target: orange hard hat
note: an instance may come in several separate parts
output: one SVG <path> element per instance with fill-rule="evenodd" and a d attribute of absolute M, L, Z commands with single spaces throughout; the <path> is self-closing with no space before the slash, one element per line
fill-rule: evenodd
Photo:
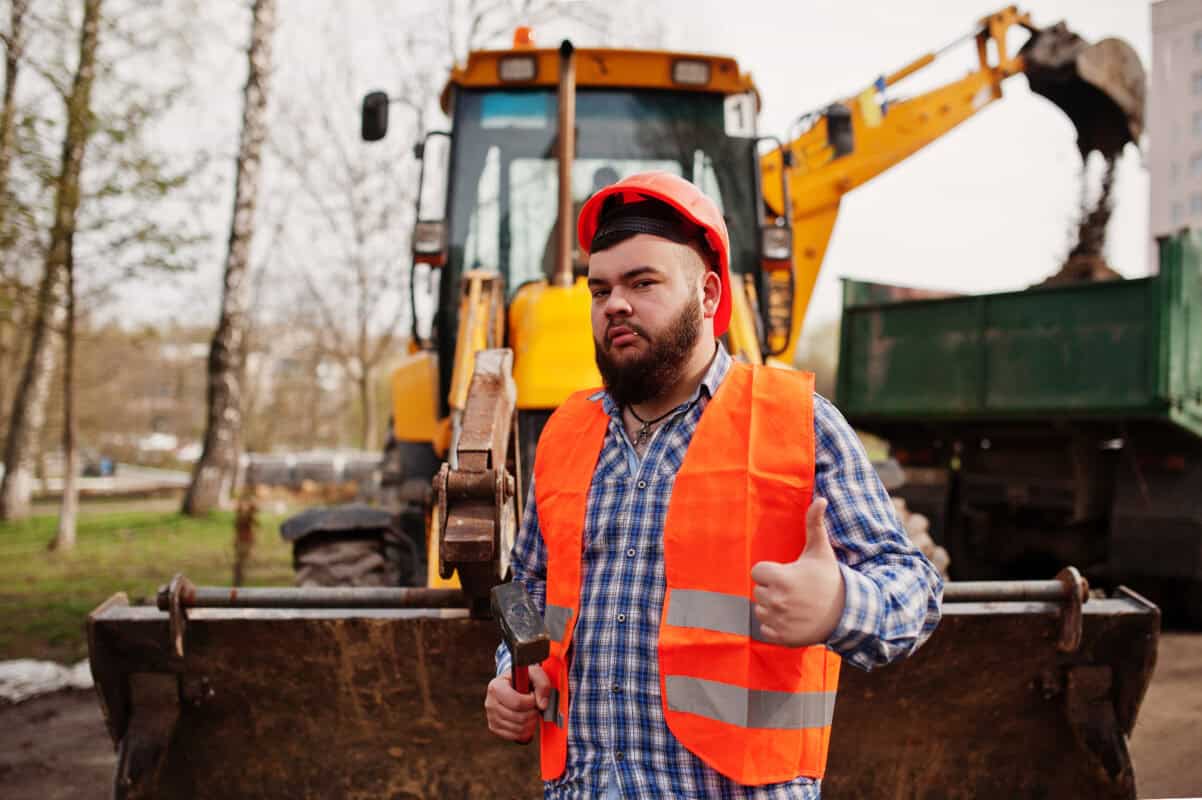
<path fill-rule="evenodd" d="M 731 310 L 731 294 L 729 274 L 729 234 L 721 211 L 714 201 L 688 180 L 667 172 L 655 171 L 634 174 L 599 190 L 588 199 L 580 213 L 577 226 L 578 241 L 582 251 L 588 253 L 598 228 L 601 212 L 606 200 L 611 197 L 619 197 L 623 204 L 653 199 L 664 203 L 702 230 L 707 246 L 717 255 L 719 276 L 721 280 L 721 294 L 714 318 L 714 335 L 721 336 L 728 329 Z"/>

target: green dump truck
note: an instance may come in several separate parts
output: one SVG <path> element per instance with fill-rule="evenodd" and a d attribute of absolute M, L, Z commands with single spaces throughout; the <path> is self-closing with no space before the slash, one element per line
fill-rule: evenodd
<path fill-rule="evenodd" d="M 1159 241 L 1159 273 L 1147 278 L 1076 284 L 976 296 L 952 296 L 845 280 L 837 395 L 839 406 L 857 427 L 886 438 L 906 473 L 907 485 L 898 491 L 912 509 L 929 515 L 934 538 L 949 550 L 954 579 L 1045 577 L 1067 562 L 1080 565 L 1094 584 L 1126 583 L 1160 601 L 1166 610 L 1202 624 L 1202 232 L 1185 232 Z"/>

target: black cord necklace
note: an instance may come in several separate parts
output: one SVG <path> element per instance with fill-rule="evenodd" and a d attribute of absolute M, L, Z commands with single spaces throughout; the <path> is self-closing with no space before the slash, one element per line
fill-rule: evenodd
<path fill-rule="evenodd" d="M 634 444 L 636 448 L 640 447 L 650 438 L 651 432 L 651 426 L 656 424 L 676 412 L 679 408 L 673 408 L 661 415 L 651 420 L 645 420 L 639 416 L 632 406 L 626 406 L 637 421 L 642 425 L 636 433 L 636 438 Z"/>

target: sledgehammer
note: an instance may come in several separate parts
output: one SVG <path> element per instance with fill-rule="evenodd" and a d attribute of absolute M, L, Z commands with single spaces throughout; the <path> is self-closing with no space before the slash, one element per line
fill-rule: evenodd
<path fill-rule="evenodd" d="M 542 618 L 523 584 L 516 581 L 495 586 L 491 591 L 491 610 L 499 623 L 504 641 L 510 652 L 512 663 L 511 681 L 515 690 L 523 694 L 530 693 L 529 666 L 541 662 L 549 656 L 550 646 L 550 635 Z"/>

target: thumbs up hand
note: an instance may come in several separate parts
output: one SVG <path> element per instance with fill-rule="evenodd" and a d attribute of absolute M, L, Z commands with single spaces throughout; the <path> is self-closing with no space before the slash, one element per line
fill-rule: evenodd
<path fill-rule="evenodd" d="M 827 503 L 826 499 L 814 498 L 807 512 L 806 523 L 807 537 L 806 546 L 796 561 L 789 563 L 763 561 L 754 565 L 750 575 L 754 583 L 754 612 L 760 624 L 761 638 L 772 643 L 795 647 L 820 644 L 826 641 L 837 625 L 843 612 L 845 588 L 841 571 L 825 527 L 824 518 Z"/>

